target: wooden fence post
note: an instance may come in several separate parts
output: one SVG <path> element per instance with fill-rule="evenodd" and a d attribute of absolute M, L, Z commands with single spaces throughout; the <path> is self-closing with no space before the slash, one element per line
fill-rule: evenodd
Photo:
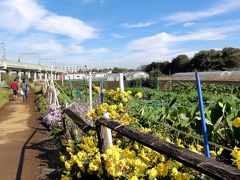
<path fill-rule="evenodd" d="M 120 88 L 121 92 L 124 92 L 124 84 L 123 73 L 120 73 L 119 77 L 120 83 Z"/>
<path fill-rule="evenodd" d="M 89 75 L 89 106 L 91 112 L 92 109 L 92 74 L 90 70 Z"/>
<path fill-rule="evenodd" d="M 97 121 L 96 123 L 96 129 L 98 140 L 98 147 L 100 154 L 103 154 L 104 152 L 104 141 L 101 135 L 101 127 L 102 127 Z M 101 162 L 102 166 L 103 174 L 106 178 L 107 175 L 106 166 L 103 156 L 99 157 L 101 158 Z M 105 177 L 104 179 L 106 179 Z"/>
<path fill-rule="evenodd" d="M 103 152 L 107 152 L 105 151 L 107 150 L 109 146 L 113 145 L 112 140 L 112 138 L 111 129 L 107 128 L 108 127 L 101 126 L 101 136 L 103 139 Z M 103 116 L 107 119 L 109 119 L 109 113 L 107 112 L 106 114 L 105 112 Z"/>

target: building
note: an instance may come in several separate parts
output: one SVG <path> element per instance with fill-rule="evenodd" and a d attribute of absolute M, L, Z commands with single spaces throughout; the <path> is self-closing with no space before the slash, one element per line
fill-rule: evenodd
<path fill-rule="evenodd" d="M 124 72 L 123 75 L 124 80 L 129 81 L 139 79 L 144 79 L 149 77 L 150 76 L 146 73 L 141 71 L 134 71 L 132 72 Z M 120 73 L 116 73 L 112 74 L 108 74 L 106 77 L 106 80 L 109 81 L 119 81 L 119 79 Z"/>

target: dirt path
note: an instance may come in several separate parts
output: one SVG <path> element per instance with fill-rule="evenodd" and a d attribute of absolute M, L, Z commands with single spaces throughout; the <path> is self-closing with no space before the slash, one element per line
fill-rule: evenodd
<path fill-rule="evenodd" d="M 39 179 L 41 172 L 39 154 L 39 149 L 31 147 L 32 145 L 41 142 L 45 137 L 42 131 L 46 130 L 40 125 L 37 119 L 40 115 L 34 103 L 34 99 L 35 95 L 30 92 L 28 102 L 23 102 L 20 97 L 18 102 L 11 101 L 7 104 L 0 108 L 0 179 L 8 180 L 21 179 Z"/>

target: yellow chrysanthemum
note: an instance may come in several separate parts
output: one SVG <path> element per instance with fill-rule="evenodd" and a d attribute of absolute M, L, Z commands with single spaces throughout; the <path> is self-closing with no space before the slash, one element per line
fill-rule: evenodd
<path fill-rule="evenodd" d="M 233 120 L 233 125 L 237 128 L 239 128 L 240 126 L 240 117 L 238 117 Z"/>
<path fill-rule="evenodd" d="M 217 155 L 221 155 L 223 150 L 224 149 L 220 147 L 218 151 L 217 150 Z"/>
<path fill-rule="evenodd" d="M 140 99 L 141 97 L 142 99 L 142 95 L 143 96 L 141 92 L 139 92 L 134 96 Z"/>

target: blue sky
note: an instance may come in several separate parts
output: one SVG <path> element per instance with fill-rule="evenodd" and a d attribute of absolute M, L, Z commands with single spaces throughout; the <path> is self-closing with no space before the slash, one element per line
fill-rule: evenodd
<path fill-rule="evenodd" d="M 112 67 L 119 67 L 136 68 L 141 65 L 156 61 L 170 60 L 180 54 L 186 54 L 190 56 L 201 50 L 214 49 L 221 49 L 225 47 L 240 47 L 240 37 L 239 33 L 240 29 L 240 0 L 196 0 L 192 1 L 184 0 L 100 0 L 0 0 L 0 42 L 4 42 L 7 50 L 7 59 L 16 60 L 20 57 L 23 62 L 27 62 L 38 63 L 38 59 L 44 64 L 52 64 L 55 60 L 58 65 L 69 66 L 87 66 L 93 68 Z M 2 56 L 2 51 L 0 51 L 0 56 Z"/>

